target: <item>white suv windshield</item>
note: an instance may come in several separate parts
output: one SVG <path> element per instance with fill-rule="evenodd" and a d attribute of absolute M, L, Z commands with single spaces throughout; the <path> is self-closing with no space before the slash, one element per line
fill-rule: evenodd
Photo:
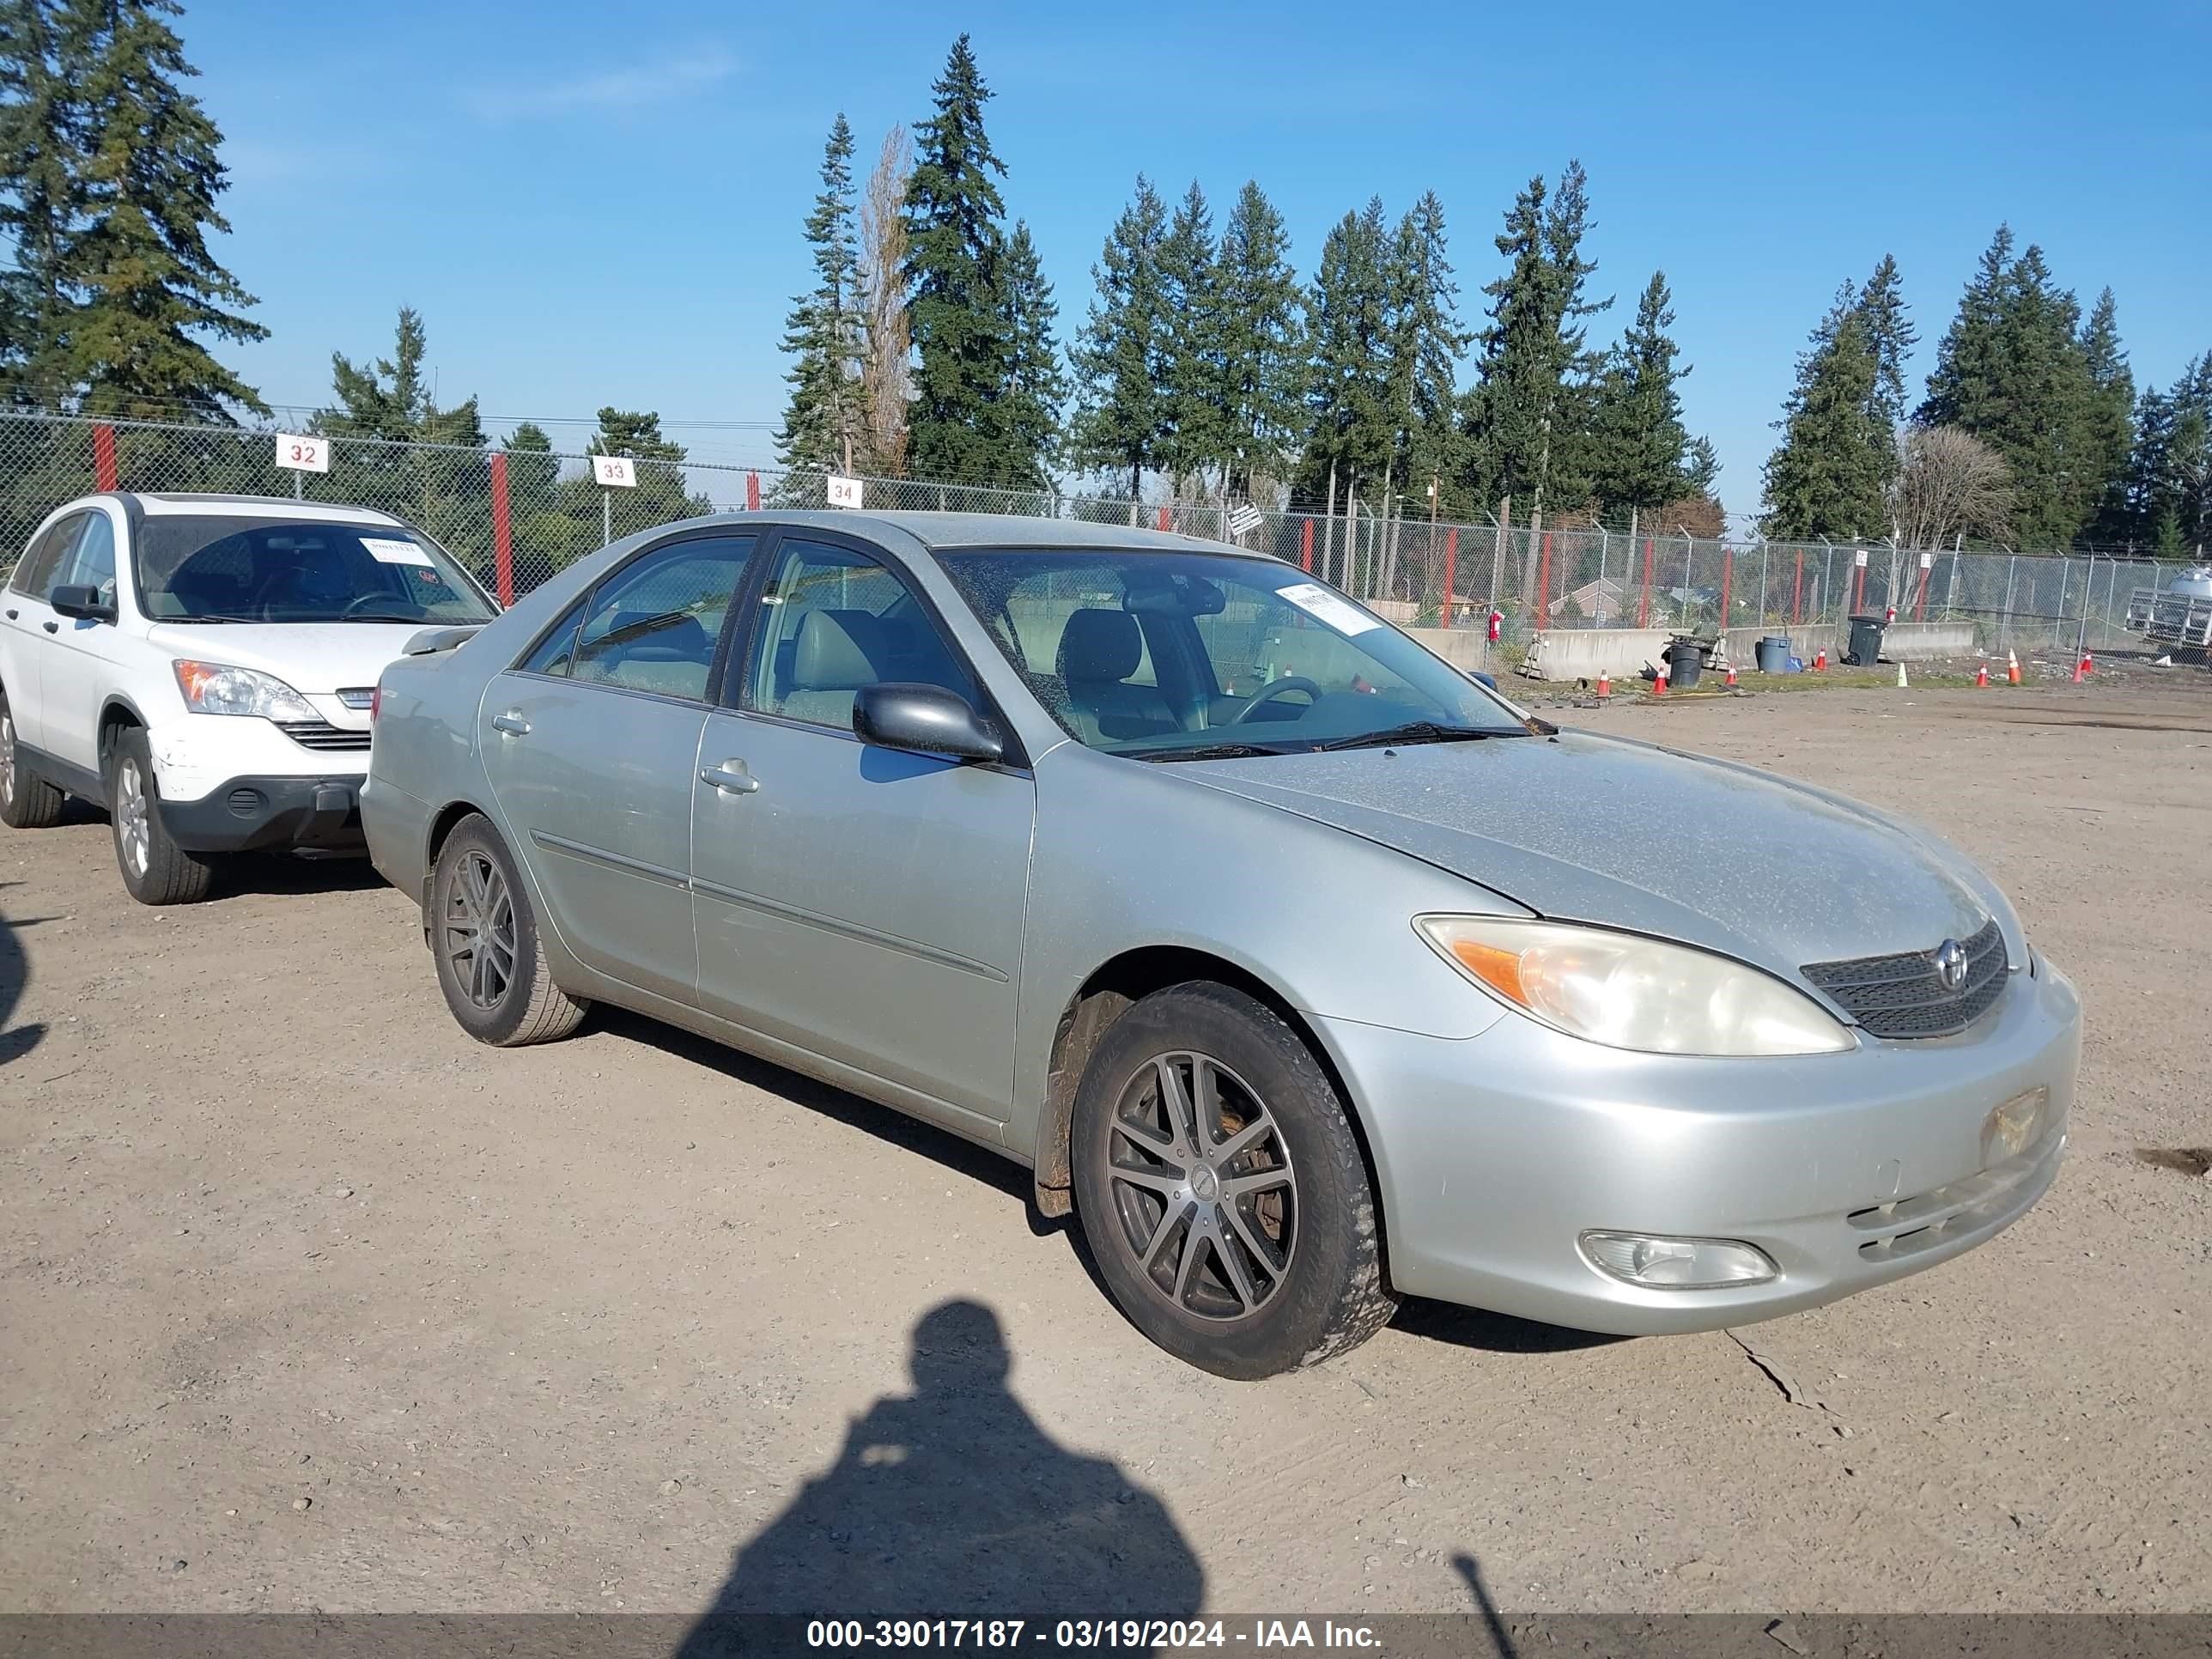
<path fill-rule="evenodd" d="M 423 535 L 402 526 L 289 519 L 149 514 L 137 525 L 132 541 L 141 607 L 154 620 L 268 623 L 403 622 L 464 623 L 489 620 L 496 609 L 450 556 Z"/>
<path fill-rule="evenodd" d="M 1529 734 L 1530 726 L 1503 702 L 1332 588 L 1275 560 L 1143 550 L 940 552 L 939 561 L 1016 669 L 1068 733 L 1091 748 L 1152 760 L 1194 759 L 1229 753 L 1289 753 L 1399 740 L 1418 742 Z"/>

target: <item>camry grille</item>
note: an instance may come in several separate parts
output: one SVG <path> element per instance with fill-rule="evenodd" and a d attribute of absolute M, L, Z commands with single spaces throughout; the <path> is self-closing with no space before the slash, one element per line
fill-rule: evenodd
<path fill-rule="evenodd" d="M 345 729 L 321 721 L 276 722 L 283 732 L 303 746 L 316 750 L 368 750 L 371 745 L 371 735 L 368 732 Z"/>
<path fill-rule="evenodd" d="M 1898 954 L 1808 964 L 1801 970 L 1808 981 L 1829 995 L 1875 1036 L 1906 1039 L 1945 1036 L 1963 1031 L 1995 1006 L 2008 980 L 2004 939 L 1993 918 L 1969 939 L 1960 942 L 1966 964 L 1964 981 L 1954 989 L 1945 987 L 1937 963 L 1939 947 Z"/>

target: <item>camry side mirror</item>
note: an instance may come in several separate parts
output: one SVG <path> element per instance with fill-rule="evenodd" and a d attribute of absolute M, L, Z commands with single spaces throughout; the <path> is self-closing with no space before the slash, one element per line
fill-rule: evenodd
<path fill-rule="evenodd" d="M 926 684 L 887 682 L 863 687 L 856 693 L 853 716 L 854 733 L 865 743 L 888 749 L 946 757 L 964 761 L 991 763 L 1002 759 L 1006 746 L 999 733 L 983 720 L 967 701 L 951 690 Z"/>
<path fill-rule="evenodd" d="M 114 603 L 102 601 L 99 588 L 88 585 L 62 585 L 52 590 L 49 603 L 58 615 L 66 617 L 112 623 L 117 620 L 118 612 Z"/>

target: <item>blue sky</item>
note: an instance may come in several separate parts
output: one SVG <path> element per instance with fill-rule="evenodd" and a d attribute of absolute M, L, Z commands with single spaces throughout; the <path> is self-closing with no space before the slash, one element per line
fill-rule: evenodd
<path fill-rule="evenodd" d="M 1212 9 L 1168 4 L 775 7 L 647 3 L 287 7 L 196 3 L 179 25 L 233 170 L 227 257 L 273 337 L 229 355 L 272 403 L 325 401 L 331 350 L 386 350 L 398 304 L 423 312 L 442 398 L 478 393 L 489 416 L 585 416 L 603 403 L 662 412 L 702 459 L 769 461 L 783 394 L 778 341 L 789 298 L 808 276 L 800 232 L 831 117 L 847 111 L 867 160 L 891 122 L 917 123 L 953 35 L 969 30 L 988 82 L 1009 212 L 1030 220 L 1070 329 L 1085 307 L 1100 241 L 1141 169 L 1172 197 L 1196 177 L 1220 208 L 1255 177 L 1286 215 L 1303 273 L 1335 218 L 1378 192 L 1394 216 L 1425 187 L 1443 196 L 1468 316 L 1500 264 L 1490 240 L 1518 186 L 1578 155 L 1591 176 L 1596 292 L 1620 296 L 1595 328 L 1616 333 L 1655 266 L 1674 286 L 1690 423 L 1719 445 L 1725 504 L 1750 511 L 1796 352 L 1838 284 L 1895 253 L 1921 335 L 1921 373 L 1995 224 L 2005 218 L 2087 302 L 2109 283 L 2138 379 L 2166 383 L 2212 341 L 2212 8 L 2201 0 L 2119 4 L 1318 7 L 1300 0 Z"/>

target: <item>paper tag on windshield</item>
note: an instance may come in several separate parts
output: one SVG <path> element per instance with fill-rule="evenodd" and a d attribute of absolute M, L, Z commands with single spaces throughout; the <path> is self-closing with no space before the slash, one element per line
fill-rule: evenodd
<path fill-rule="evenodd" d="M 1299 583 L 1277 590 L 1277 597 L 1297 606 L 1344 635 L 1355 635 L 1379 626 L 1378 623 L 1316 583 Z"/>
<path fill-rule="evenodd" d="M 379 562 L 390 564 L 403 564 L 431 567 L 432 560 L 419 545 L 409 540 L 362 537 L 361 544 Z"/>

